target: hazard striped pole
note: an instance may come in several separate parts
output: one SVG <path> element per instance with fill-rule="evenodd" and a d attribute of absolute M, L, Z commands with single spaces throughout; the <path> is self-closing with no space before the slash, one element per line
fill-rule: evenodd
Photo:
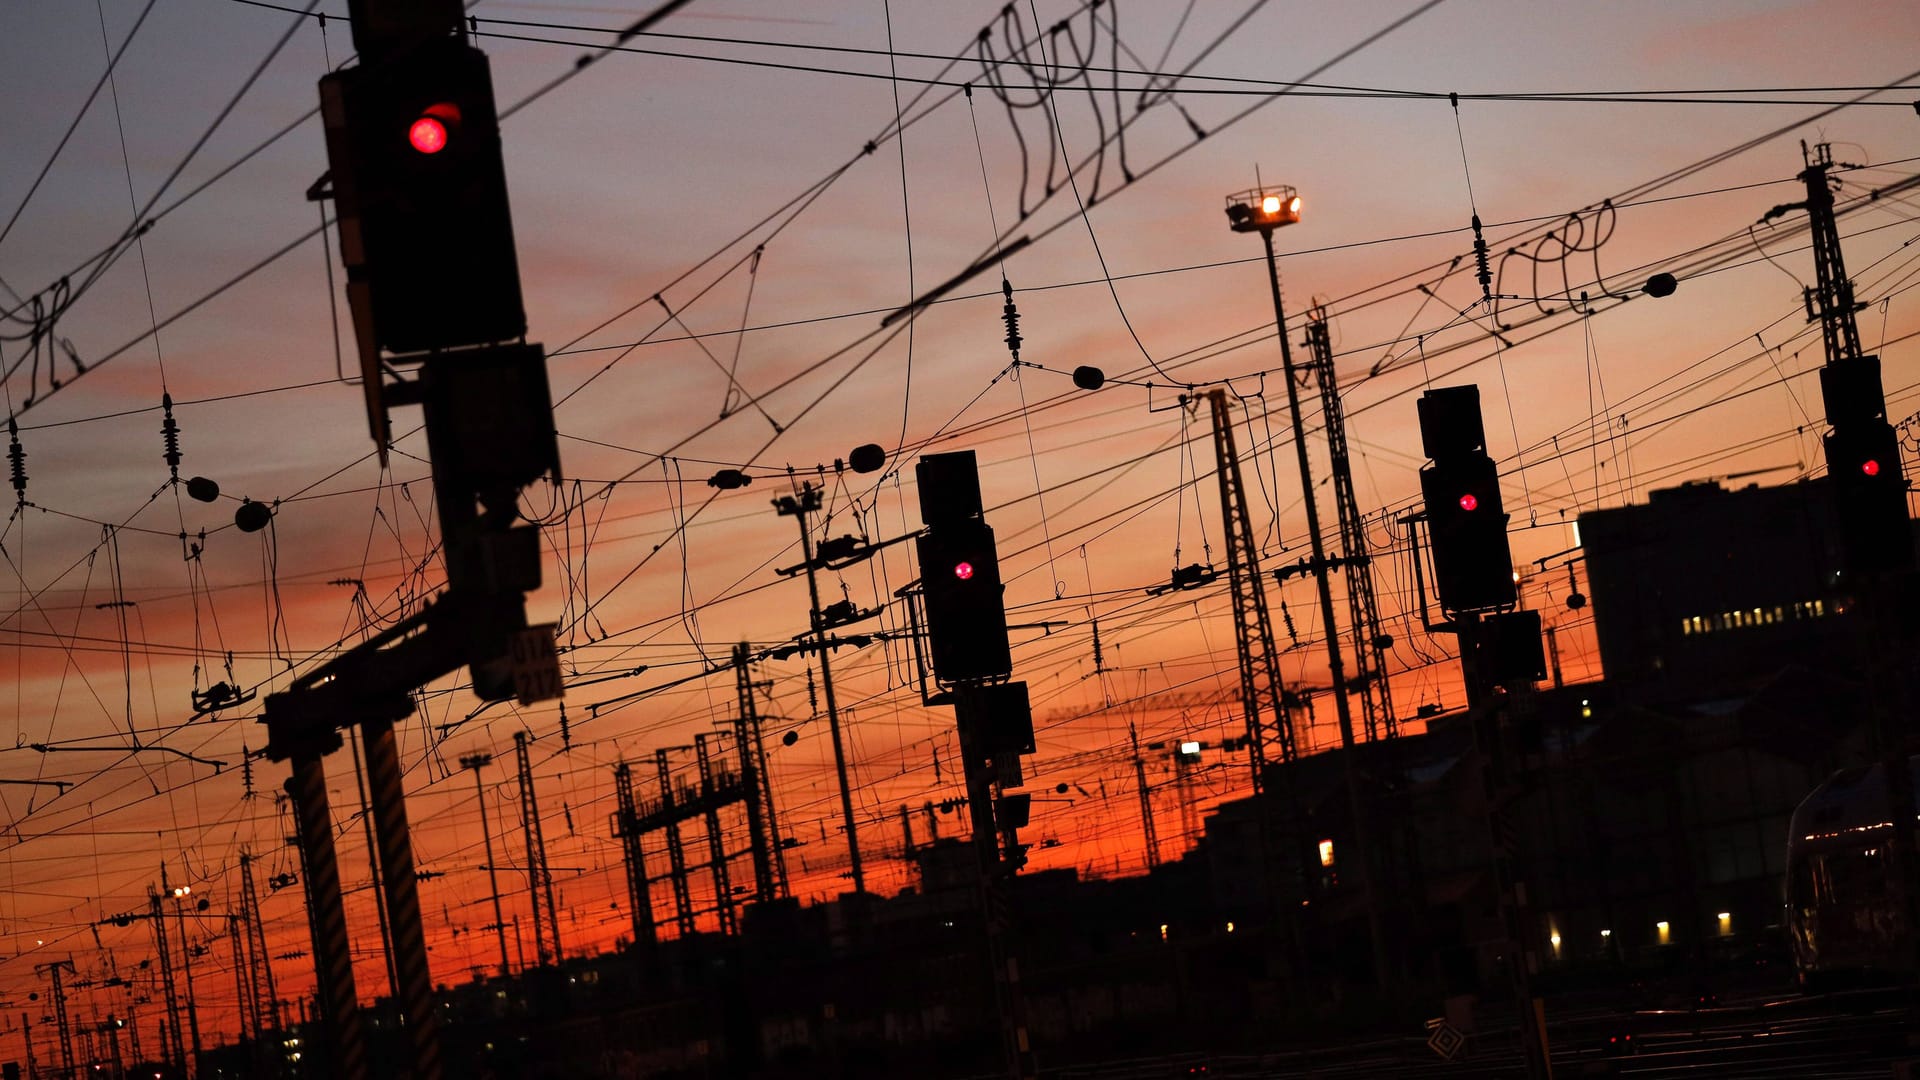
<path fill-rule="evenodd" d="M 299 823 L 299 839 L 306 873 L 319 997 L 326 1014 L 331 1045 L 332 1075 L 340 1080 L 366 1080 L 366 1067 L 346 923 L 324 770 L 319 755 L 303 753 L 292 758 L 292 774 L 286 785 Z"/>
<path fill-rule="evenodd" d="M 392 723 L 382 719 L 363 722 L 362 729 L 368 779 L 377 835 L 401 1000 L 414 1051 L 413 1080 L 439 1080 L 442 1070 L 438 1032 L 439 1019 L 432 995 L 432 981 L 423 929 L 403 788 L 403 780 Z"/>

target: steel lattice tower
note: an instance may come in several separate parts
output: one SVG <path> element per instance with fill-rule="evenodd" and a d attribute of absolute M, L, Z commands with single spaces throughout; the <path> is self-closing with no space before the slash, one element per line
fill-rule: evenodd
<path fill-rule="evenodd" d="M 1398 731 L 1386 671 L 1380 615 L 1374 586 L 1364 520 L 1359 509 L 1352 481 L 1344 417 L 1324 308 L 1317 306 L 1310 311 L 1306 331 L 1312 369 L 1319 385 L 1343 558 L 1348 572 L 1348 602 L 1354 645 L 1354 671 L 1348 684 L 1360 699 L 1367 740 L 1397 737 Z"/>
<path fill-rule="evenodd" d="M 765 752 L 749 663 L 749 647 L 743 642 L 735 646 L 732 657 L 735 670 L 738 707 L 734 730 L 746 800 L 750 845 L 755 878 L 755 900 L 764 903 L 786 892 L 786 879 L 783 856 L 778 847 L 771 783 L 765 768 Z"/>
<path fill-rule="evenodd" d="M 730 874 L 723 832 L 719 816 L 719 805 L 711 796 L 718 788 L 708 745 L 709 734 L 704 732 L 694 735 L 708 843 L 710 869 L 715 895 L 715 904 L 720 934 L 732 934 L 735 929 L 735 909 L 731 892 Z M 747 805 L 753 805 L 750 797 Z"/>
<path fill-rule="evenodd" d="M 1266 766 L 1271 757 L 1283 763 L 1296 759 L 1296 744 L 1291 713 L 1285 708 L 1270 616 L 1260 570 L 1258 545 L 1251 526 L 1225 389 L 1215 389 L 1208 392 L 1219 481 L 1241 687 L 1255 794 L 1266 791 Z"/>
<path fill-rule="evenodd" d="M 658 942 L 652 914 L 650 892 L 641 839 L 642 834 L 637 825 L 638 811 L 634 793 L 630 766 L 622 760 L 615 768 L 615 781 L 618 809 L 615 832 L 622 842 L 635 946 L 652 947 Z"/>
<path fill-rule="evenodd" d="M 670 866 L 670 878 L 675 904 L 675 916 L 679 936 L 683 939 L 691 937 L 695 930 L 693 912 L 688 887 L 685 854 L 679 827 L 680 818 L 672 813 L 676 801 L 672 783 L 667 749 L 661 748 L 656 751 L 659 788 L 661 793 L 659 806 L 667 819 L 663 825 L 666 836 Z"/>
<path fill-rule="evenodd" d="M 242 883 L 242 918 L 247 948 L 251 956 L 250 966 L 251 996 L 254 1004 L 253 1019 L 257 1038 L 264 1039 L 266 1033 L 279 1029 L 276 988 L 264 936 L 263 920 L 260 915 L 258 897 L 252 873 L 253 856 L 243 851 L 240 856 Z"/>
<path fill-rule="evenodd" d="M 526 831 L 527 863 L 530 897 L 532 901 L 537 961 L 542 967 L 552 960 L 557 963 L 563 957 L 556 906 L 554 902 L 552 877 L 548 864 L 528 748 L 528 734 L 519 730 L 514 736 L 523 819 Z M 546 908 L 546 922 L 551 934 L 551 953 L 547 940 L 542 934 L 542 893 Z"/>

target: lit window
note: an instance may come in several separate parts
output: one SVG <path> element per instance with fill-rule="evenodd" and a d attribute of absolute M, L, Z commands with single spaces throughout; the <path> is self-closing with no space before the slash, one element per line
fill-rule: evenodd
<path fill-rule="evenodd" d="M 1334 844 L 1332 839 L 1323 839 L 1318 843 L 1318 848 L 1321 865 L 1325 867 L 1332 867 L 1334 863 Z"/>
<path fill-rule="evenodd" d="M 1658 942 L 1663 945 L 1670 943 L 1670 923 L 1664 919 L 1656 923 L 1656 929 L 1658 937 Z"/>
<path fill-rule="evenodd" d="M 1731 916 L 1730 912 L 1721 912 L 1717 914 L 1718 930 L 1719 934 L 1723 936 L 1730 935 L 1732 931 L 1731 924 Z"/>

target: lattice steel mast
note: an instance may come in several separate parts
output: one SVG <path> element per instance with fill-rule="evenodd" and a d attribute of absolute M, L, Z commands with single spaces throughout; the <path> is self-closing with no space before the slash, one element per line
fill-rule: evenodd
<path fill-rule="evenodd" d="M 557 964 L 563 957 L 552 879 L 545 850 L 540 814 L 528 749 L 528 734 L 519 730 L 514 736 L 523 819 L 526 833 L 527 863 L 530 899 L 532 903 L 537 963 L 543 967 L 551 960 Z M 543 929 L 542 903 L 543 895 L 546 911 L 544 923 L 551 936 L 551 953 Z"/>
<path fill-rule="evenodd" d="M 1306 332 L 1310 355 L 1310 367 L 1317 379 L 1321 397 L 1343 561 L 1348 572 L 1348 602 L 1354 646 L 1354 669 L 1347 686 L 1358 695 L 1367 740 L 1396 737 L 1398 732 L 1385 665 L 1384 649 L 1392 640 L 1383 634 L 1371 569 L 1366 531 L 1353 486 L 1344 419 L 1325 310 L 1317 305 L 1310 310 Z"/>
<path fill-rule="evenodd" d="M 1260 567 L 1258 545 L 1251 526 L 1225 389 L 1215 389 L 1208 392 L 1221 497 L 1223 530 L 1228 563 L 1241 689 L 1255 794 L 1266 791 L 1266 769 L 1269 758 L 1291 763 L 1297 755 L 1292 716 L 1282 700 L 1283 687 Z"/>

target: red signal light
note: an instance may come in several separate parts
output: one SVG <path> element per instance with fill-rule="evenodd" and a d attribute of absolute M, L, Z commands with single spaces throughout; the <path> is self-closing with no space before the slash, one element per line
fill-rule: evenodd
<path fill-rule="evenodd" d="M 1471 493 L 1466 493 L 1459 498 L 1458 503 L 1462 510 L 1470 512 L 1478 508 L 1479 502 L 1476 496 Z"/>
<path fill-rule="evenodd" d="M 1868 459 L 1861 464 L 1860 469 L 1863 474 L 1869 477 L 1875 477 L 1879 475 L 1881 470 L 1880 463 L 1874 459 Z"/>
<path fill-rule="evenodd" d="M 408 132 L 409 144 L 420 153 L 430 155 L 440 152 L 448 146 L 452 135 L 458 129 L 461 119 L 461 109 L 451 102 L 440 102 L 425 108 L 420 115 L 410 126 Z"/>
<path fill-rule="evenodd" d="M 448 133 L 445 125 L 437 118 L 430 116 L 423 116 L 415 121 L 409 128 L 408 136 L 410 145 L 417 151 L 423 154 L 434 154 L 444 149 L 448 141 Z"/>
<path fill-rule="evenodd" d="M 954 576 L 958 579 L 963 581 L 970 580 L 974 575 L 974 566 L 969 562 L 965 561 L 961 561 L 954 566 L 953 570 Z"/>

